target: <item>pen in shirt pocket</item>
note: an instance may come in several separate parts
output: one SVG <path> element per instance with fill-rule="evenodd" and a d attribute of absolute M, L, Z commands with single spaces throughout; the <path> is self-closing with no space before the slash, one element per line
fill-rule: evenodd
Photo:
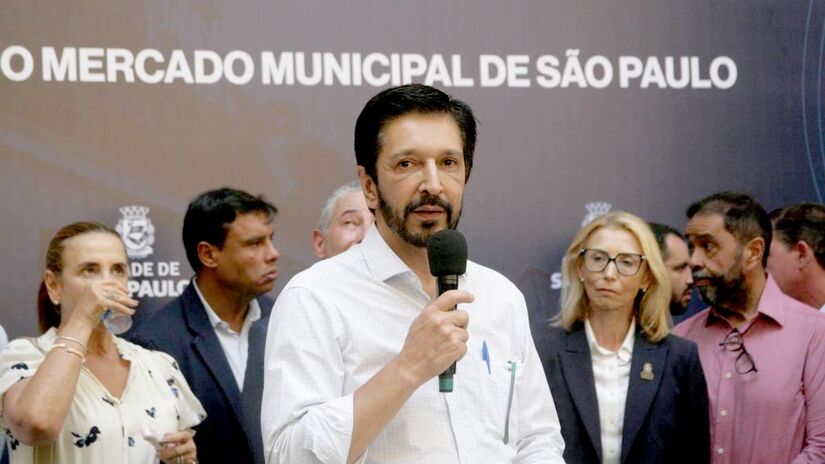
<path fill-rule="evenodd" d="M 505 421 L 503 441 L 504 445 L 509 444 L 510 436 L 510 417 L 515 389 L 515 384 L 517 365 L 516 361 L 508 361 L 510 369 L 510 379 Z"/>
<path fill-rule="evenodd" d="M 486 364 L 488 370 L 488 374 L 491 374 L 491 361 L 488 346 L 486 340 L 483 340 L 482 345 L 482 358 L 483 360 Z"/>

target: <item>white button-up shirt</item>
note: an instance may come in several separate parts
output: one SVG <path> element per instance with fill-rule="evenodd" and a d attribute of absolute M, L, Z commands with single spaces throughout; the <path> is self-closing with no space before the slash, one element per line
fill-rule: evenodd
<path fill-rule="evenodd" d="M 239 333 L 235 331 L 216 314 L 204 297 L 197 285 L 197 279 L 193 279 L 193 285 L 222 348 L 234 377 L 238 385 L 239 391 L 243 390 L 248 357 L 249 333 L 252 324 L 261 318 L 261 311 L 257 299 L 252 299 L 249 304 L 248 311 Z"/>
<path fill-rule="evenodd" d="M 597 341 L 589 320 L 585 320 L 585 331 L 591 354 L 591 360 L 597 397 L 600 423 L 603 464 L 618 464 L 621 457 L 622 435 L 626 400 L 628 389 L 632 355 L 635 338 L 635 320 L 631 321 L 630 327 L 620 348 L 615 352 L 600 346 Z"/>
<path fill-rule="evenodd" d="M 430 301 L 416 276 L 390 248 L 373 225 L 362 243 L 342 254 L 320 262 L 294 277 L 281 292 L 272 313 L 266 345 L 264 390 L 261 419 L 267 463 L 343 463 L 347 457 L 353 429 L 353 394 L 401 351 L 409 326 Z M 562 463 L 563 442 L 558 419 L 544 373 L 531 338 L 524 299 L 516 287 L 500 274 L 469 261 L 466 274 L 459 278 L 459 287 L 475 295 L 474 303 L 459 306 L 470 314 L 468 352 L 458 363 L 453 393 L 439 393 L 437 376 L 420 387 L 377 436 L 360 460 L 371 463 Z M 489 368 L 481 353 L 484 341 L 488 345 Z M 508 400 L 512 393 L 512 404 L 508 414 Z M 505 429 L 510 437 L 505 443 Z"/>

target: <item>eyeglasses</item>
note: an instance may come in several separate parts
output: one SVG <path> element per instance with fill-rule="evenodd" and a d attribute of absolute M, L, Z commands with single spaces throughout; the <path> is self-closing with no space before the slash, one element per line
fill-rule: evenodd
<path fill-rule="evenodd" d="M 737 373 L 744 375 L 753 372 L 758 372 L 753 358 L 744 346 L 744 341 L 741 333 L 734 327 L 726 336 L 724 340 L 718 344 L 727 351 L 734 352 L 740 352 L 735 361 L 734 366 Z"/>
<path fill-rule="evenodd" d="M 617 272 L 623 275 L 630 276 L 635 275 L 639 270 L 643 261 L 646 260 L 646 256 L 632 253 L 620 253 L 611 258 L 606 251 L 595 249 L 581 249 L 579 254 L 583 257 L 585 267 L 588 271 L 595 272 L 603 272 L 611 262 L 614 262 Z"/>

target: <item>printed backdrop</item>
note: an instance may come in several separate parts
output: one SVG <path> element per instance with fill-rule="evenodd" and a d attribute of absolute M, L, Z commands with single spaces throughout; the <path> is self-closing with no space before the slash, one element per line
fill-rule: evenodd
<path fill-rule="evenodd" d="M 387 86 L 416 81 L 434 85 L 470 103 L 481 122 L 475 167 L 469 183 L 460 228 L 467 236 L 472 259 L 501 271 L 524 289 L 535 321 L 557 310 L 560 259 L 573 234 L 587 216 L 619 208 L 681 228 L 688 203 L 723 188 L 750 192 L 769 209 L 799 201 L 822 201 L 825 188 L 822 93 L 825 2 L 672 2 L 528 1 L 504 3 L 492 0 L 396 2 L 374 1 L 231 2 L 193 0 L 174 2 L 0 2 L 0 231 L 0 321 L 12 337 L 36 333 L 35 293 L 41 278 L 46 242 L 62 224 L 90 218 L 118 227 L 131 249 L 134 293 L 142 300 L 139 320 L 180 292 L 191 275 L 180 240 L 181 220 L 188 202 L 200 191 L 227 185 L 268 196 L 280 209 L 275 240 L 281 254 L 279 288 L 293 275 L 315 262 L 310 239 L 323 200 L 336 186 L 356 178 L 352 136 L 355 118 L 368 98 Z"/>

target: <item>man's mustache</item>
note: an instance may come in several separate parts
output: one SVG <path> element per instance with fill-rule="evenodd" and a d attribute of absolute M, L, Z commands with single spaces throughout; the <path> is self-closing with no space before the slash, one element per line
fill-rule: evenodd
<path fill-rule="evenodd" d="M 419 198 L 407 205 L 405 209 L 405 217 L 410 215 L 417 209 L 422 206 L 437 206 L 445 210 L 448 217 L 452 217 L 452 208 L 450 204 L 437 196 L 426 193 Z"/>
<path fill-rule="evenodd" d="M 694 282 L 701 279 L 708 280 L 713 280 L 714 276 L 706 272 L 702 271 L 693 271 L 692 275 Z M 694 285 L 695 284 L 691 284 L 691 289 Z"/>

